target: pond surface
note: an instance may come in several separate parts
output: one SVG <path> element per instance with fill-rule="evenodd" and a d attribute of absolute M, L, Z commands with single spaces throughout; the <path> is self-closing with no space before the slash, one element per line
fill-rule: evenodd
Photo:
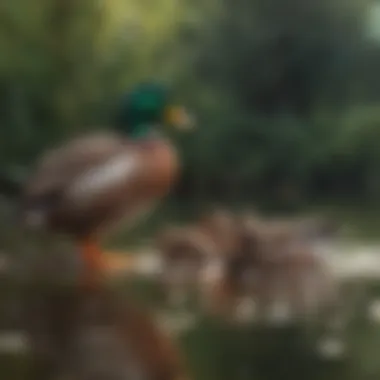
<path fill-rule="evenodd" d="M 370 318 L 369 313 L 370 308 L 376 315 L 376 305 L 380 303 L 380 281 L 374 280 L 362 291 L 365 297 L 351 302 L 355 310 L 354 316 L 342 334 L 343 353 L 331 357 L 318 351 L 318 345 L 311 334 L 295 326 L 274 330 L 250 326 L 243 328 L 236 328 L 202 318 L 195 328 L 182 335 L 179 340 L 188 360 L 194 380 L 277 380 L 284 377 L 295 380 L 367 380 L 380 379 L 380 317 Z M 377 211 L 327 206 L 310 207 L 313 213 L 324 213 L 344 223 L 343 237 L 347 246 L 367 245 L 372 247 L 380 241 L 380 215 Z M 109 241 L 109 246 L 121 248 L 128 246 L 139 245 L 148 239 L 163 226 L 169 223 L 183 223 L 194 218 L 202 207 L 197 203 L 178 203 L 163 204 L 142 227 L 128 233 L 120 232 Z M 30 379 L 30 374 L 28 357 L 4 354 L 0 356 L 0 378 L 16 380 Z M 142 283 L 136 285 L 136 294 L 152 306 L 160 308 L 160 304 L 156 296 L 154 284 Z"/>

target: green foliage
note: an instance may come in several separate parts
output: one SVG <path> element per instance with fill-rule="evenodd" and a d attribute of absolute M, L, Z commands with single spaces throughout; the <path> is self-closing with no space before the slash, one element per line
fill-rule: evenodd
<path fill-rule="evenodd" d="M 107 120 L 116 95 L 140 79 L 159 76 L 163 62 L 171 59 L 165 54 L 159 63 L 155 57 L 171 44 L 166 40 L 172 35 L 178 21 L 175 16 L 177 2 L 173 0 L 158 2 L 152 1 L 149 8 L 138 2 L 111 1 L 105 2 L 88 0 L 74 1 L 43 1 L 37 5 L 25 0 L 9 1 L 4 2 L 0 10 L 0 18 L 3 22 L 0 28 L 0 48 L 2 52 L 0 62 L 0 87 L 2 135 L 0 141 L 2 160 L 25 164 L 43 148 L 74 134 L 100 124 Z"/>
<path fill-rule="evenodd" d="M 375 146 L 379 141 L 376 135 L 376 110 L 379 100 L 378 81 L 374 64 L 378 61 L 379 45 L 368 40 L 365 31 L 370 2 L 333 0 L 320 2 L 291 0 L 285 1 L 242 0 L 237 2 L 227 2 L 213 9 L 214 17 L 208 19 L 197 45 L 198 52 L 195 59 L 196 77 L 200 82 L 193 100 L 200 115 L 200 123 L 205 130 L 199 131 L 195 139 L 185 145 L 186 170 L 190 191 L 213 197 L 217 196 L 227 199 L 247 198 L 254 199 L 264 194 L 269 199 L 297 205 L 317 196 L 375 196 L 379 182 L 377 174 L 379 158 L 370 142 Z M 194 75 L 189 75 L 189 85 Z"/>
<path fill-rule="evenodd" d="M 183 154 L 184 172 L 178 193 L 192 198 L 253 199 L 264 196 L 270 200 L 301 205 L 310 198 L 349 195 L 376 198 L 380 188 L 377 119 L 380 96 L 380 84 L 377 73 L 380 56 L 379 44 L 367 38 L 367 16 L 371 9 L 369 2 L 354 0 L 325 0 L 317 2 L 309 0 L 244 0 L 220 2 L 214 1 L 206 2 L 184 0 L 106 1 L 41 1 L 38 7 L 28 0 L 6 0 L 0 9 L 0 114 L 1 131 L 0 158 L 8 166 L 18 165 L 25 166 L 44 148 L 83 131 L 88 131 L 110 122 L 118 95 L 140 79 L 160 79 L 174 87 L 180 99 L 194 109 L 200 126 L 193 134 L 177 138 Z"/>

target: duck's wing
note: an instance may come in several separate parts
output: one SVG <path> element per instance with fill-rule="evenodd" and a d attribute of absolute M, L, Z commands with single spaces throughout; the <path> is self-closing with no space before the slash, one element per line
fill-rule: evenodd
<path fill-rule="evenodd" d="M 65 145 L 47 152 L 41 159 L 26 185 L 24 193 L 24 203 L 27 207 L 45 200 L 56 201 L 69 200 L 74 203 L 82 201 L 100 191 L 105 191 L 108 186 L 116 186 L 118 181 L 124 181 L 137 170 L 138 163 L 134 156 L 133 148 L 129 149 L 124 141 L 114 135 L 100 134 L 73 140 Z"/>

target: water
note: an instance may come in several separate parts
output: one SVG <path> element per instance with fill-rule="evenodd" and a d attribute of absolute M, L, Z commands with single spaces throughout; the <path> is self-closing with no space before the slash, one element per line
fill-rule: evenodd
<path fill-rule="evenodd" d="M 293 379 L 338 380 L 360 380 L 380 378 L 380 363 L 378 359 L 380 347 L 380 280 L 372 278 L 365 286 L 349 290 L 348 297 L 352 312 L 348 326 L 338 337 L 328 333 L 317 338 L 312 333 L 308 333 L 296 326 L 279 329 L 260 328 L 256 326 L 234 327 L 202 317 L 193 328 L 180 336 L 179 340 L 188 360 L 194 380 L 277 380 L 285 376 Z M 372 210 L 363 210 L 359 208 L 319 207 L 312 208 L 313 212 L 323 212 L 344 222 L 343 236 L 346 246 L 346 254 L 356 246 L 368 245 L 367 252 L 379 240 L 380 214 Z M 192 219 L 201 207 L 193 203 L 172 203 L 162 205 L 143 226 L 128 233 L 122 232 L 110 239 L 108 246 L 121 248 L 138 245 L 149 240 L 154 233 L 168 223 L 183 223 Z M 3 353 L 0 357 L 0 373 L 3 377 L 17 380 L 28 379 L 30 374 L 29 354 Z M 161 308 L 158 294 L 153 283 L 139 281 L 134 288 L 136 295 L 157 309 Z M 359 261 L 352 265 L 354 269 L 361 265 Z"/>

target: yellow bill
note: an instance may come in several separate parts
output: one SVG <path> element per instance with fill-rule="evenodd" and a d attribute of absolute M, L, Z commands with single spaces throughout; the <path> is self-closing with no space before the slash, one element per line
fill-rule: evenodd
<path fill-rule="evenodd" d="M 166 109 L 164 117 L 165 117 L 165 123 L 166 123 L 175 127 L 181 130 L 188 130 L 193 128 L 195 123 L 193 118 L 187 111 L 184 107 L 178 106 L 171 106 Z"/>

